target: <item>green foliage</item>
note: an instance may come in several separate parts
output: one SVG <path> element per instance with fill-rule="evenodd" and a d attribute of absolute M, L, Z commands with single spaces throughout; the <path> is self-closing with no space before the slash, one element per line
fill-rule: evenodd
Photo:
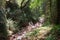
<path fill-rule="evenodd" d="M 15 0 L 16 2 L 19 6 L 20 8 L 22 0 Z"/>
<path fill-rule="evenodd" d="M 60 30 L 60 25 L 55 25 L 54 29 L 56 30 Z"/>
<path fill-rule="evenodd" d="M 18 8 L 16 12 L 16 10 L 12 12 L 11 12 L 10 16 L 15 22 L 17 19 L 18 23 L 18 25 L 17 23 L 18 27 L 22 27 L 23 23 L 29 22 L 32 21 L 33 22 L 38 21 L 38 19 L 40 16 L 40 5 L 41 5 L 43 1 L 38 0 L 34 0 L 32 3 L 32 1 L 29 3 L 27 4 L 31 4 L 29 5 L 26 4 L 26 7 L 22 9 L 24 10 L 19 9 Z M 19 1 L 20 0 L 18 0 L 18 1 Z M 19 3 L 18 2 L 18 4 L 19 4 Z"/>
<path fill-rule="evenodd" d="M 56 40 L 55 36 L 51 34 L 44 40 Z"/>
<path fill-rule="evenodd" d="M 40 29 L 37 29 L 33 30 L 33 31 L 26 34 L 26 36 L 37 36 L 39 33 Z"/>
<path fill-rule="evenodd" d="M 50 34 L 45 40 L 57 40 L 58 37 L 60 33 L 60 25 L 57 25 L 53 26 L 53 27 Z"/>
<path fill-rule="evenodd" d="M 29 35 L 32 36 L 36 36 L 39 32 L 38 28 L 37 30 L 35 30 Z"/>
<path fill-rule="evenodd" d="M 43 14 L 45 14 L 45 12 L 44 11 L 46 10 L 44 9 L 46 5 L 45 3 L 46 1 L 43 0 L 32 0 L 26 4 L 26 6 L 25 7 L 22 7 L 22 9 L 17 9 L 17 11 L 15 10 L 11 14 L 10 16 L 12 18 L 12 20 L 17 21 L 17 27 L 20 27 L 21 28 L 21 27 L 24 27 L 22 25 L 24 24 L 25 25 L 26 23 L 28 23 L 32 21 L 32 22 L 35 22 L 38 21 L 38 18 Z M 22 0 L 20 1 L 20 0 L 16 0 L 17 3 L 18 3 L 18 5 L 20 5 L 21 6 L 21 2 L 22 2 Z M 48 22 L 46 23 L 47 26 Z M 28 6 L 27 4 L 29 4 Z M 20 3 L 19 3 L 20 2 Z M 24 3 L 23 3 L 24 4 Z M 9 15 L 8 15 L 9 16 Z M 24 23 L 25 23 L 25 24 Z"/>
<path fill-rule="evenodd" d="M 43 2 L 43 0 L 31 0 L 30 6 L 28 6 L 32 9 L 35 9 L 36 7 L 41 6 L 41 5 Z"/>
<path fill-rule="evenodd" d="M 4 40 L 6 40 L 7 36 L 8 32 L 7 34 L 6 22 L 6 18 L 4 13 L 4 9 L 1 10 L 0 8 L 0 40 L 2 40 L 4 37 Z"/>
<path fill-rule="evenodd" d="M 47 26 L 51 25 L 49 20 L 48 20 L 43 24 L 43 28 L 45 26 Z"/>

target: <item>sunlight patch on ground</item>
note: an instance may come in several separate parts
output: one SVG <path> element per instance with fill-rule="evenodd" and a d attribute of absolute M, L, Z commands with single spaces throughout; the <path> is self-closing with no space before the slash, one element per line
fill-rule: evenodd
<path fill-rule="evenodd" d="M 35 29 L 31 32 L 27 33 L 27 37 L 34 40 L 34 39 L 35 38 L 38 39 L 44 38 L 43 39 L 47 37 L 45 36 L 49 33 L 52 28 L 53 27 L 41 27 L 36 29 Z M 33 39 L 32 36 L 34 37 L 34 38 Z M 35 36 L 36 36 L 37 37 L 35 37 Z"/>

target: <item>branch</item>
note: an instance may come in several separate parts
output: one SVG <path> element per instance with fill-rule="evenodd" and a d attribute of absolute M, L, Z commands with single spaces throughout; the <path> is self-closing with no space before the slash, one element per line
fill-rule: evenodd
<path fill-rule="evenodd" d="M 27 7 L 29 5 L 30 1 L 31 0 L 28 0 L 28 1 L 24 3 L 24 0 L 23 0 L 21 4 L 21 9 L 23 9 Z"/>

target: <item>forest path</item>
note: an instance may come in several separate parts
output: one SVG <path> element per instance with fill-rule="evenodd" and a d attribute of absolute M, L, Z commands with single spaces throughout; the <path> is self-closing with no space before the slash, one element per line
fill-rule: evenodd
<path fill-rule="evenodd" d="M 10 38 L 10 40 L 40 40 L 40 39 L 43 40 L 50 31 L 52 29 L 52 27 L 42 27 L 42 24 L 37 23 L 35 24 L 36 26 L 33 26 L 33 25 L 27 26 L 27 28 L 23 29 L 22 31 L 17 33 L 17 34 L 12 35 L 12 37 Z M 39 24 L 39 25 L 38 24 Z M 33 35 L 32 35 L 33 34 Z M 35 34 L 35 35 L 34 34 Z M 37 35 L 36 34 L 37 34 Z M 31 35 L 31 36 L 30 35 Z M 36 35 L 36 36 L 35 36 Z"/>
<path fill-rule="evenodd" d="M 13 35 L 12 35 L 12 37 L 10 37 L 10 40 L 40 40 L 41 39 L 41 40 L 45 38 L 48 32 L 49 34 L 50 31 L 53 28 L 49 26 L 46 26 L 46 27 L 42 27 L 42 25 L 44 24 L 44 20 L 45 18 L 43 16 L 39 18 L 39 22 L 37 22 L 36 24 L 33 25 L 33 23 L 29 23 L 29 26 L 26 26 L 25 28 L 23 28 L 21 32 L 19 32 Z M 30 35 L 32 35 L 30 36 Z M 36 34 L 37 34 L 37 35 Z M 36 35 L 36 36 L 35 35 Z M 42 38 L 42 39 L 41 38 Z"/>

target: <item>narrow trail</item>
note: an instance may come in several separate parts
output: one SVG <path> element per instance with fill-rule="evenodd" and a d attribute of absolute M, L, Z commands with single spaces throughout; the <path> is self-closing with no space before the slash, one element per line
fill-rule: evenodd
<path fill-rule="evenodd" d="M 35 24 L 37 25 L 33 27 L 33 25 L 31 26 L 32 25 L 28 26 L 26 26 L 28 27 L 22 30 L 22 31 L 17 33 L 13 35 L 12 36 L 10 39 L 11 40 L 30 40 L 32 39 L 28 39 L 31 37 L 27 37 L 26 34 L 28 33 L 32 33 L 33 30 L 38 29 L 40 30 L 37 37 L 35 37 L 37 38 L 32 40 L 43 39 L 44 39 L 48 33 L 49 33 L 52 28 L 50 27 L 40 27 L 43 25 L 39 24 L 39 27 L 38 25 L 37 27 L 38 23 Z"/>
<path fill-rule="evenodd" d="M 39 37 L 37 38 L 44 38 L 44 34 L 45 35 L 52 29 L 48 27 L 42 27 L 42 26 L 44 22 L 44 18 L 40 18 L 39 22 L 37 22 L 34 26 L 33 23 L 29 23 L 29 26 L 26 26 L 26 27 L 22 29 L 22 31 L 12 35 L 10 38 L 10 40 L 31 40 L 27 38 L 26 39 L 26 34 L 33 31 L 35 29 L 40 29 L 39 33 Z"/>
<path fill-rule="evenodd" d="M 29 26 L 28 26 L 22 30 L 22 31 L 17 33 L 13 35 L 12 36 L 11 38 L 10 36 L 10 40 L 21 40 L 21 39 L 26 37 L 26 33 L 30 32 L 35 29 L 43 25 L 37 22 L 35 25 L 29 24 Z"/>

